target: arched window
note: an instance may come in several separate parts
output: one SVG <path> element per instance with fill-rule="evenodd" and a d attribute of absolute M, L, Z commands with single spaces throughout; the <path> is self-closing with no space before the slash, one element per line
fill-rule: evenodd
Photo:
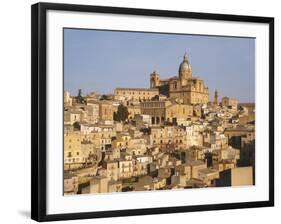
<path fill-rule="evenodd" d="M 156 117 L 156 123 L 159 124 L 160 122 L 160 117 Z"/>
<path fill-rule="evenodd" d="M 152 124 L 155 124 L 155 117 L 152 117 Z"/>

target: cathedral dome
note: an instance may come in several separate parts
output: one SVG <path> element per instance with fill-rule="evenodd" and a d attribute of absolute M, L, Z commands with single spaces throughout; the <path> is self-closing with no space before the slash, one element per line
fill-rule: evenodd
<path fill-rule="evenodd" d="M 179 68 L 179 77 L 182 78 L 187 79 L 191 77 L 191 75 L 192 71 L 191 66 L 187 58 L 186 54 L 185 53 L 183 60 L 180 65 Z"/>

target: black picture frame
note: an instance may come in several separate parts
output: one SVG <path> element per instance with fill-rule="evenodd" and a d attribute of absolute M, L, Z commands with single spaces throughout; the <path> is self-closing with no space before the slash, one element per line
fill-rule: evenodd
<path fill-rule="evenodd" d="M 274 18 L 268 17 L 262 17 L 201 13 L 177 11 L 169 11 L 145 9 L 111 7 L 49 3 L 38 3 L 33 5 L 32 4 L 31 23 L 32 28 L 31 32 L 32 40 L 31 56 L 32 62 L 31 67 L 32 85 L 31 96 L 32 94 L 31 117 L 32 137 L 31 174 L 32 178 L 31 183 L 31 218 L 38 221 L 46 221 L 95 218 L 125 216 L 171 213 L 229 209 L 248 208 L 274 206 Z M 269 200 L 265 201 L 204 205 L 153 208 L 94 212 L 59 214 L 48 215 L 46 212 L 46 165 L 46 130 L 47 126 L 46 119 L 47 115 L 46 96 L 46 21 L 46 12 L 49 10 L 57 10 L 81 12 L 95 12 L 116 14 L 164 17 L 203 19 L 210 20 L 244 22 L 249 22 L 269 24 L 269 122 L 269 169 Z"/>

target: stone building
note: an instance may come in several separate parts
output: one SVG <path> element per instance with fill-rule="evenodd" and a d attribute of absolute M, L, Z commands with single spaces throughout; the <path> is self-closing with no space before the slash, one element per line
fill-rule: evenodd
<path fill-rule="evenodd" d="M 76 122 L 81 122 L 82 116 L 81 117 L 81 112 L 79 111 L 64 111 L 64 124 L 67 125 L 72 125 Z"/>
<path fill-rule="evenodd" d="M 215 90 L 214 97 L 214 103 L 213 101 L 214 105 L 218 105 L 219 103 L 218 96 L 218 92 L 219 91 Z"/>
<path fill-rule="evenodd" d="M 64 133 L 64 170 L 68 170 L 80 168 L 88 164 L 90 164 L 94 161 L 98 161 L 101 157 L 100 151 L 93 142 L 92 142 L 83 138 L 85 137 L 78 131 L 71 131 L 73 132 L 68 132 Z"/>
<path fill-rule="evenodd" d="M 166 107 L 172 103 L 169 101 L 149 101 L 147 102 L 141 102 L 140 106 L 141 110 L 141 114 L 150 115 L 151 117 L 151 124 L 154 125 L 164 124 L 165 120 L 166 122 L 165 115 Z"/>
<path fill-rule="evenodd" d="M 78 177 L 72 174 L 68 173 L 64 173 L 64 195 L 70 195 L 77 194 L 78 190 Z"/>
<path fill-rule="evenodd" d="M 72 106 L 72 99 L 69 92 L 68 91 L 64 91 L 64 104 L 65 108 L 67 106 Z"/>
<path fill-rule="evenodd" d="M 89 191 L 88 193 L 107 193 L 108 191 L 108 179 L 106 177 L 96 176 L 95 177 L 94 176 L 90 182 Z"/>
<path fill-rule="evenodd" d="M 110 101 L 102 100 L 104 101 L 99 101 L 99 118 L 102 120 L 108 120 L 112 121 L 113 119 L 113 115 L 115 111 L 115 109 L 112 102 Z"/>
<path fill-rule="evenodd" d="M 147 128 L 151 126 L 151 116 L 146 114 L 138 114 L 140 115 L 136 115 L 134 118 L 134 119 L 136 123 L 136 128 L 138 129 Z"/>
<path fill-rule="evenodd" d="M 253 167 L 249 166 L 247 167 L 238 167 L 231 169 L 225 170 L 221 172 L 220 173 L 220 179 L 217 179 L 216 181 L 216 185 L 217 187 L 234 186 L 242 186 L 253 185 L 254 182 L 253 181 L 254 177 L 253 172 Z"/>
<path fill-rule="evenodd" d="M 206 168 L 198 170 L 198 179 L 200 179 L 208 186 L 214 186 L 214 183 L 216 179 L 219 179 L 219 171 L 214 169 L 209 168 Z"/>
<path fill-rule="evenodd" d="M 90 123 L 97 123 L 99 119 L 99 104 L 97 103 L 92 103 L 90 104 L 89 104 L 85 106 L 85 110 L 87 113 L 87 121 Z"/>
<path fill-rule="evenodd" d="M 183 60 L 179 67 L 178 76 L 175 76 L 168 79 L 160 79 L 160 75 L 155 71 L 150 75 L 150 86 L 152 90 L 158 87 L 160 94 L 166 95 L 171 98 L 175 98 L 180 99 L 186 104 L 205 104 L 209 102 L 209 94 L 208 87 L 205 86 L 204 81 L 198 78 L 193 77 L 192 70 L 191 66 L 185 54 Z"/>
<path fill-rule="evenodd" d="M 238 100 L 237 100 L 233 98 L 225 97 L 223 97 L 222 100 L 222 106 L 230 107 L 234 109 L 236 109 L 238 105 Z"/>
<path fill-rule="evenodd" d="M 201 129 L 199 125 L 193 124 L 194 125 L 187 126 L 185 127 L 186 137 L 186 143 L 187 147 L 192 146 L 203 146 L 203 137 L 201 131 Z"/>
<path fill-rule="evenodd" d="M 111 148 L 111 143 L 112 145 L 111 139 L 116 136 L 116 132 L 114 126 L 108 125 L 96 125 L 98 126 L 94 126 L 94 128 L 88 135 L 89 140 L 95 144 L 101 151 L 106 151 Z"/>
<path fill-rule="evenodd" d="M 131 159 L 120 159 L 118 160 L 119 164 L 119 178 L 121 179 L 125 178 L 129 178 L 133 176 L 133 160 Z"/>
<path fill-rule="evenodd" d="M 105 160 L 104 162 L 103 160 L 102 167 L 107 170 L 106 175 L 106 176 L 108 179 L 109 180 L 113 180 L 117 181 L 119 178 L 119 169 L 118 165 L 119 165 L 117 160 Z"/>
<path fill-rule="evenodd" d="M 199 178 L 199 170 L 205 169 L 207 168 L 207 164 L 204 162 L 200 160 L 195 160 L 197 161 L 187 161 L 186 164 L 187 165 L 191 167 L 191 177 L 197 179 Z"/>
<path fill-rule="evenodd" d="M 116 135 L 116 140 L 115 138 L 112 142 L 112 146 L 115 150 L 116 148 L 120 149 L 123 149 L 128 147 L 129 146 L 129 142 L 131 138 L 132 137 L 128 134 L 130 133 L 125 132 L 121 132 Z"/>
<path fill-rule="evenodd" d="M 141 102 L 140 105 L 141 114 L 150 115 L 151 117 L 151 124 L 154 125 L 158 125 L 163 124 L 166 122 L 175 124 L 180 121 L 186 120 L 192 116 L 193 116 L 193 106 L 188 104 L 182 104 L 175 101 L 174 102 L 167 100 L 163 101 L 155 101 Z"/>
<path fill-rule="evenodd" d="M 140 106 L 138 105 L 129 105 L 128 107 L 127 105 L 128 113 L 128 119 L 131 120 L 135 118 L 135 116 L 141 114 Z"/>
<path fill-rule="evenodd" d="M 181 148 L 185 148 L 187 146 L 186 141 L 186 133 L 184 128 L 183 127 L 175 126 L 159 126 L 157 127 L 151 127 L 151 131 L 150 138 L 149 140 L 151 145 L 156 146 L 161 148 L 165 148 L 169 146 L 173 146 Z"/>
<path fill-rule="evenodd" d="M 189 117 L 193 116 L 193 106 L 191 105 L 178 103 L 176 102 L 169 105 L 166 108 L 165 114 L 165 118 L 167 122 L 178 123 L 181 121 L 186 121 Z"/>
<path fill-rule="evenodd" d="M 114 95 L 116 100 L 125 101 L 143 101 L 150 100 L 154 97 L 160 94 L 158 88 L 120 88 L 116 88 L 114 92 Z"/>

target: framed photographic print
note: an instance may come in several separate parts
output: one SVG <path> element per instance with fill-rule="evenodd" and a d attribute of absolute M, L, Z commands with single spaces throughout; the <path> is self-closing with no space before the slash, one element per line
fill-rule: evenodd
<path fill-rule="evenodd" d="M 32 6 L 32 219 L 43 221 L 153 214 L 274 206 L 274 18 L 143 9 L 45 3 L 39 3 Z"/>

